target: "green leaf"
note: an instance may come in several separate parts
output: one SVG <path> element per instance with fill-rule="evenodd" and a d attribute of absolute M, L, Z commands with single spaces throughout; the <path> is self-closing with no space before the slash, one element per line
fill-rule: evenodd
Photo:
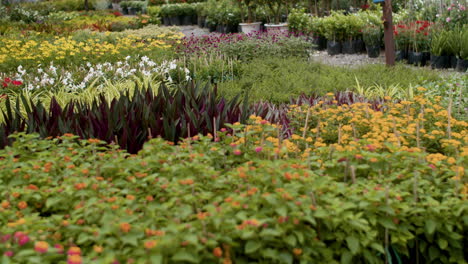
<path fill-rule="evenodd" d="M 48 199 L 47 200 L 44 207 L 49 208 L 55 205 L 61 201 L 62 199 L 63 201 L 63 197 L 57 196 L 53 197 L 52 197 Z"/>
<path fill-rule="evenodd" d="M 352 258 L 353 258 L 351 253 L 347 250 L 341 255 L 341 264 L 348 264 L 352 263 Z"/>
<path fill-rule="evenodd" d="M 281 216 L 286 217 L 287 215 L 287 208 L 283 206 L 279 207 L 274 211 Z"/>
<path fill-rule="evenodd" d="M 294 235 L 290 235 L 284 238 L 284 242 L 285 242 L 292 247 L 295 247 L 296 246 L 296 242 L 297 242 L 295 237 Z"/>
<path fill-rule="evenodd" d="M 441 249 L 446 249 L 448 245 L 448 244 L 447 240 L 440 238 L 438 241 L 438 245 L 439 245 Z"/>
<path fill-rule="evenodd" d="M 197 263 L 199 262 L 198 257 L 195 256 L 190 252 L 184 249 L 180 250 L 172 257 L 173 262 L 174 261 L 184 261 L 192 263 Z"/>
<path fill-rule="evenodd" d="M 281 263 L 286 263 L 288 264 L 293 263 L 293 258 L 292 254 L 291 254 L 287 252 L 281 252 L 279 256 L 279 258 L 281 261 Z"/>
<path fill-rule="evenodd" d="M 150 258 L 150 262 L 153 264 L 162 264 L 163 262 L 163 257 L 160 255 L 152 255 Z"/>
<path fill-rule="evenodd" d="M 426 219 L 425 226 L 426 232 L 430 235 L 432 235 L 434 233 L 437 226 L 437 224 L 434 220 L 430 219 L 428 219 L 427 221 Z"/>
<path fill-rule="evenodd" d="M 359 240 L 356 237 L 350 236 L 346 238 L 346 241 L 350 250 L 351 250 L 352 254 L 355 255 L 359 252 L 360 248 Z"/>
<path fill-rule="evenodd" d="M 370 246 L 374 249 L 378 251 L 383 254 L 385 253 L 385 251 L 382 245 L 379 244 L 374 242 L 374 244 L 373 242 Z"/>
<path fill-rule="evenodd" d="M 245 252 L 246 254 L 250 254 L 255 252 L 261 247 L 261 243 L 257 241 L 253 240 L 249 240 L 245 245 Z"/>

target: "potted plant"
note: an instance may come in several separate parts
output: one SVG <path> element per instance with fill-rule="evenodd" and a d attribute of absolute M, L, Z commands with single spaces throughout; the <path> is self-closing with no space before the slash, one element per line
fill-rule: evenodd
<path fill-rule="evenodd" d="M 408 57 L 408 50 L 410 35 L 410 31 L 407 25 L 403 24 L 399 24 L 395 26 L 394 27 L 394 37 L 396 49 L 396 61 L 402 61 L 407 59 Z"/>
<path fill-rule="evenodd" d="M 335 12 L 332 11 L 332 15 L 325 17 L 323 21 L 324 27 L 324 34 L 327 40 L 327 53 L 330 55 L 334 55 L 338 54 L 342 52 L 342 42 L 344 39 L 345 25 L 343 21 L 346 19 L 344 14 Z"/>
<path fill-rule="evenodd" d="M 310 29 L 310 31 L 313 35 L 313 42 L 318 50 L 325 50 L 327 47 L 327 40 L 325 36 L 324 35 L 325 30 L 324 29 L 324 19 L 320 17 L 312 17 L 309 25 Z"/>
<path fill-rule="evenodd" d="M 288 30 L 288 26 L 287 23 L 281 23 L 281 18 L 282 12 L 285 2 L 284 0 L 259 0 L 263 5 L 267 7 L 270 12 L 269 21 L 271 23 L 265 24 L 265 29 L 266 27 L 267 31 L 276 30 L 282 31 L 284 32 Z"/>
<path fill-rule="evenodd" d="M 176 26 L 181 25 L 181 23 L 179 15 L 179 9 L 180 9 L 178 4 L 166 4 L 161 7 L 161 15 L 163 18 L 163 23 L 166 25 L 171 25 Z"/>
<path fill-rule="evenodd" d="M 362 21 L 358 15 L 352 14 L 353 15 L 348 15 L 344 17 L 345 18 L 341 20 L 343 24 L 345 30 L 344 34 L 346 38 L 343 42 L 343 47 L 342 49 L 343 53 L 349 54 L 353 54 L 358 52 L 358 45 L 357 41 L 361 32 L 360 32 L 362 28 L 364 25 L 364 21 Z"/>
<path fill-rule="evenodd" d="M 449 56 L 447 56 L 448 45 L 447 32 L 443 30 L 438 30 L 438 31 L 432 33 L 431 48 L 431 67 L 439 69 L 448 67 L 450 62 L 449 61 Z"/>
<path fill-rule="evenodd" d="M 201 28 L 205 27 L 206 23 L 206 18 L 207 14 L 206 7 L 207 6 L 205 2 L 200 2 L 202 3 L 197 3 L 196 2 L 195 7 L 197 18 L 197 25 Z"/>
<path fill-rule="evenodd" d="M 196 11 L 193 5 L 192 4 L 184 3 L 179 5 L 180 11 L 179 15 L 180 15 L 181 18 L 180 18 L 182 25 L 191 25 L 194 19 L 193 20 L 194 15 L 195 17 Z"/>
<path fill-rule="evenodd" d="M 122 9 L 122 13 L 125 15 L 128 15 L 128 10 L 129 2 L 127 1 L 124 1 L 120 2 L 120 8 Z"/>
<path fill-rule="evenodd" d="M 368 57 L 373 58 L 379 57 L 380 53 L 380 49 L 382 40 L 382 28 L 379 26 L 374 25 L 370 25 L 365 27 L 364 27 L 362 31 L 364 41 Z"/>
<path fill-rule="evenodd" d="M 462 72 L 466 72 L 468 68 L 468 26 L 464 26 L 463 29 L 460 30 L 457 35 L 456 42 L 458 43 L 457 56 L 457 61 L 456 70 Z"/>
<path fill-rule="evenodd" d="M 254 17 L 254 10 L 256 9 L 257 5 L 257 0 L 237 0 L 240 10 L 242 21 L 243 22 L 239 24 L 241 28 L 241 31 L 246 34 L 249 34 L 256 31 L 260 31 L 262 22 L 254 22 L 255 18 Z M 245 22 L 245 16 L 244 11 L 246 7 L 247 11 L 247 19 Z"/>

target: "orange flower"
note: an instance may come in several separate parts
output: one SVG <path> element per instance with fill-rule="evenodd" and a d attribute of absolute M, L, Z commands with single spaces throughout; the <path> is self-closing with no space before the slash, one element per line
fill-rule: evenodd
<path fill-rule="evenodd" d="M 70 133 L 66 133 L 62 136 L 67 137 L 72 137 L 75 135 Z"/>
<path fill-rule="evenodd" d="M 22 201 L 18 203 L 18 207 L 21 211 L 22 210 L 28 207 L 28 206 L 27 202 L 23 201 Z"/>
<path fill-rule="evenodd" d="M 65 220 L 63 220 L 62 223 L 62 225 L 66 227 L 67 226 L 69 225 L 69 221 Z"/>
<path fill-rule="evenodd" d="M 72 256 L 81 255 L 81 249 L 78 247 L 70 247 L 68 251 L 67 250 L 67 255 Z"/>
<path fill-rule="evenodd" d="M 207 212 L 200 212 L 197 214 L 197 218 L 200 220 L 204 220 L 208 215 L 209 217 L 209 213 Z"/>
<path fill-rule="evenodd" d="M 223 252 L 221 248 L 219 247 L 217 247 L 213 249 L 213 255 L 218 258 L 221 258 L 223 254 Z"/>
<path fill-rule="evenodd" d="M 120 230 L 125 233 L 128 233 L 131 229 L 131 225 L 129 223 L 123 222 L 125 223 L 120 223 Z"/>
<path fill-rule="evenodd" d="M 150 241 L 146 241 L 144 242 L 144 246 L 146 249 L 150 249 L 154 248 L 157 244 L 157 241 L 155 240 L 148 240 Z"/>
<path fill-rule="evenodd" d="M 302 252 L 302 249 L 298 248 L 294 248 L 293 251 L 294 255 L 298 256 L 302 254 L 303 250 Z"/>
<path fill-rule="evenodd" d="M 76 190 L 80 190 L 86 188 L 86 183 L 78 183 L 74 185 L 74 186 Z"/>
<path fill-rule="evenodd" d="M 92 139 L 88 139 L 88 142 L 92 144 L 95 143 L 100 143 L 100 140 L 99 139 L 95 139 L 91 138 Z"/>
<path fill-rule="evenodd" d="M 4 209 L 6 209 L 10 207 L 10 203 L 8 201 L 4 201 L 1 203 L 1 207 Z"/>
<path fill-rule="evenodd" d="M 80 255 L 70 255 L 67 260 L 67 264 L 82 264 L 82 259 Z"/>
<path fill-rule="evenodd" d="M 94 244 L 93 249 L 96 253 L 102 253 L 103 249 L 103 247 L 96 245 L 95 246 Z"/>
<path fill-rule="evenodd" d="M 131 195 L 127 195 L 126 198 L 126 199 L 131 200 L 135 200 L 135 196 Z"/>
<path fill-rule="evenodd" d="M 146 200 L 149 201 L 153 201 L 154 200 L 153 196 L 149 195 L 147 197 L 146 195 Z"/>
<path fill-rule="evenodd" d="M 49 245 L 47 242 L 43 241 L 39 241 L 35 243 L 34 250 L 37 252 L 42 253 L 46 253 L 48 251 Z"/>
<path fill-rule="evenodd" d="M 191 185 L 195 182 L 194 181 L 193 179 L 187 179 L 183 180 L 179 180 L 179 183 L 183 185 Z"/>

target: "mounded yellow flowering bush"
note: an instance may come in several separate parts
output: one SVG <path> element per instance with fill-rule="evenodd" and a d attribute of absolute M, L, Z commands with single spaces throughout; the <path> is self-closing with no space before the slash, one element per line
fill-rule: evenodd
<path fill-rule="evenodd" d="M 75 35 L 67 36 L 60 36 L 50 37 L 39 34 L 24 38 L 2 38 L 0 41 L 0 70 L 7 72 L 15 69 L 20 65 L 26 68 L 36 66 L 39 64 L 46 65 L 53 61 L 56 64 L 66 64 L 102 61 L 114 61 L 129 55 L 137 54 L 142 55 L 170 49 L 182 37 L 179 32 L 168 31 L 168 32 L 151 37 L 126 34 L 113 34 L 109 32 L 103 33 L 88 33 L 85 38 L 76 40 Z"/>

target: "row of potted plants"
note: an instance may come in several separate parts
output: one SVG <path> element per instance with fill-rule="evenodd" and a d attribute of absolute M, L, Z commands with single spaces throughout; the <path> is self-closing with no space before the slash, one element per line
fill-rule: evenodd
<path fill-rule="evenodd" d="M 173 25 L 177 26 L 180 25 L 191 25 L 197 23 L 197 13 L 196 8 L 197 4 L 178 3 L 176 4 L 166 4 L 161 6 L 160 15 L 162 19 L 163 24 L 167 26 Z"/>
<path fill-rule="evenodd" d="M 466 26 L 448 30 L 438 25 L 425 21 L 418 21 L 410 23 L 395 25 L 394 34 L 396 46 L 396 59 L 399 61 L 405 61 L 410 64 L 418 66 L 425 66 L 429 63 L 432 68 L 440 69 L 445 68 L 453 68 L 463 72 L 467 70 L 468 62 L 468 27 Z"/>
<path fill-rule="evenodd" d="M 120 7 L 122 10 L 123 14 L 128 15 L 134 15 L 138 14 L 145 13 L 147 8 L 147 2 L 145 1 L 140 1 L 136 0 L 138 1 L 124 1 L 120 2 Z"/>

